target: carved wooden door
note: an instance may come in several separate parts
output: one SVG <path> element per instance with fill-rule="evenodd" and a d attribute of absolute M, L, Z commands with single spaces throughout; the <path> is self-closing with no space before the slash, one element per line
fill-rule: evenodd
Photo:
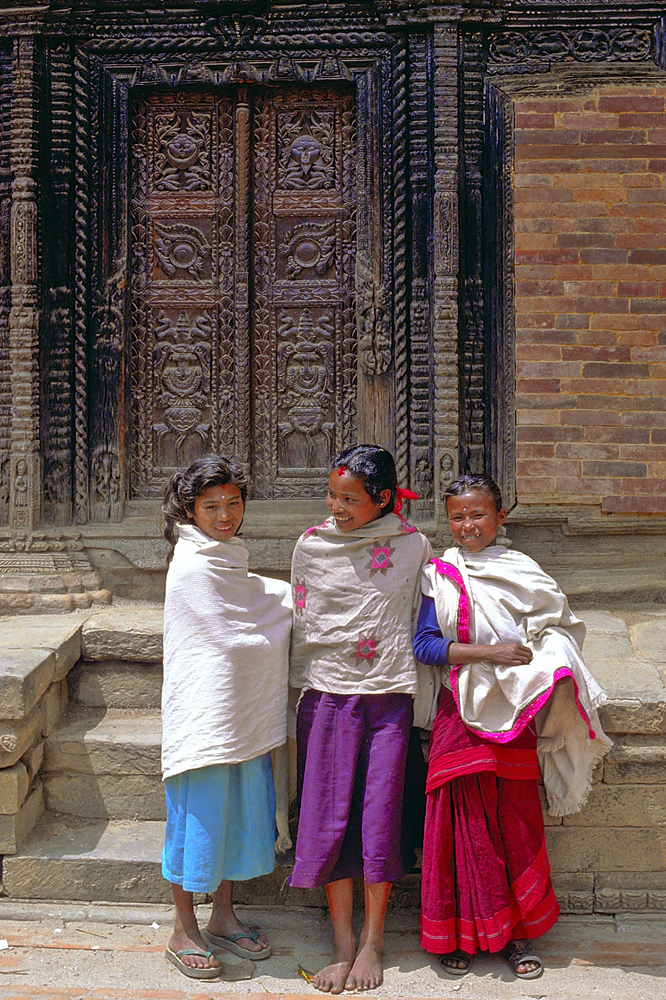
<path fill-rule="evenodd" d="M 159 496 L 166 476 L 212 450 L 234 458 L 250 470 L 255 498 L 319 496 L 334 452 L 354 441 L 356 424 L 355 223 L 355 133 L 353 96 L 336 87 L 237 88 L 230 90 L 152 92 L 133 105 L 130 290 L 131 312 L 131 493 L 134 498 Z"/>

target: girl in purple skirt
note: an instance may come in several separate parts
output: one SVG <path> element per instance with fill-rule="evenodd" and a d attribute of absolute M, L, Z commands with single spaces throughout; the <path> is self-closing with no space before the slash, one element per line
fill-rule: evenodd
<path fill-rule="evenodd" d="M 383 980 L 381 959 L 385 913 L 392 883 L 412 867 L 400 846 L 405 767 L 417 684 L 416 664 L 412 650 L 413 623 L 420 603 L 420 573 L 432 553 L 427 539 L 398 514 L 403 497 L 416 495 L 397 488 L 395 464 L 389 452 L 376 446 L 362 445 L 341 452 L 330 474 L 327 503 L 332 515 L 322 524 L 308 529 L 298 541 L 293 556 L 292 577 L 294 604 L 290 684 L 301 690 L 297 724 L 300 817 L 292 887 L 326 887 L 334 934 L 334 953 L 331 963 L 314 975 L 314 987 L 332 994 L 377 988 Z M 353 877 L 364 879 L 365 921 L 358 943 L 352 929 Z"/>

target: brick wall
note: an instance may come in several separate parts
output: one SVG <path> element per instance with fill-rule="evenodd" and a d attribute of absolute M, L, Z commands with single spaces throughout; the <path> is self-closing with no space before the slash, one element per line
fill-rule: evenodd
<path fill-rule="evenodd" d="M 607 85 L 572 96 L 515 99 L 515 199 L 517 422 L 517 490 L 520 503 L 569 503 L 598 505 L 607 513 L 666 512 L 666 86 Z"/>

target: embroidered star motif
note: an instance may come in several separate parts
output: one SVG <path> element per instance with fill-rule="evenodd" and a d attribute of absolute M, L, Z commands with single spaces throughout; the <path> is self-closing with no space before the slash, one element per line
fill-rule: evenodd
<path fill-rule="evenodd" d="M 394 565 L 391 560 L 391 556 L 395 550 L 388 543 L 383 545 L 377 545 L 372 548 L 368 549 L 371 558 L 369 563 L 366 563 L 365 568 L 369 570 L 369 574 L 371 577 L 378 573 L 385 575 Z"/>
<path fill-rule="evenodd" d="M 358 641 L 357 656 L 358 658 L 367 659 L 374 659 L 376 654 L 378 644 L 376 639 L 373 637 L 360 637 Z"/>
<path fill-rule="evenodd" d="M 304 614 L 306 603 L 306 586 L 304 580 L 296 580 L 294 586 L 294 605 L 297 613 Z"/>

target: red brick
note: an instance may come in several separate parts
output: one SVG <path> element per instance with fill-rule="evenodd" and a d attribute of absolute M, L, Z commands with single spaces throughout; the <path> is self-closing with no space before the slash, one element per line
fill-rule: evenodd
<path fill-rule="evenodd" d="M 661 160 L 650 160 L 648 164 L 648 168 L 650 171 L 663 173 L 666 172 L 666 159 Z"/>
<path fill-rule="evenodd" d="M 589 327 L 589 317 L 587 314 L 569 313 L 558 313 L 556 321 L 556 326 L 561 329 L 578 330 L 583 330 Z M 572 335 L 568 343 L 574 343 L 576 338 Z"/>
<path fill-rule="evenodd" d="M 573 443 L 569 442 L 560 442 L 555 445 L 555 453 L 558 458 L 568 458 L 589 459 L 596 458 L 609 460 L 618 458 L 620 449 L 618 445 L 606 444 L 601 444 L 597 442 L 577 442 Z"/>
<path fill-rule="evenodd" d="M 516 391 L 521 394 L 550 394 L 559 392 L 560 387 L 559 381 L 555 379 L 549 380 L 544 379 L 539 380 L 517 379 Z"/>
<path fill-rule="evenodd" d="M 590 316 L 590 328 L 594 331 L 612 331 L 614 338 L 619 336 L 622 330 L 627 331 L 641 330 L 644 325 L 644 315 L 616 314 L 607 314 L 601 313 Z"/>
<path fill-rule="evenodd" d="M 652 496 L 666 493 L 666 479 L 662 478 L 651 480 L 650 479 L 622 478 L 617 482 L 616 487 L 622 494 L 641 495 Z"/>
<path fill-rule="evenodd" d="M 634 478 L 645 478 L 647 474 L 647 469 L 645 463 L 614 460 L 591 460 L 583 462 L 583 475 L 591 477 Z"/>
<path fill-rule="evenodd" d="M 621 313 L 626 313 L 628 310 L 628 300 L 623 297 L 606 297 L 582 296 L 577 301 L 577 311 L 584 313 L 602 313 L 606 314 Z"/>
<path fill-rule="evenodd" d="M 620 280 L 617 287 L 618 294 L 627 296 L 632 298 L 638 296 L 653 296 L 657 291 L 657 283 L 654 281 L 633 281 Z"/>
<path fill-rule="evenodd" d="M 579 331 L 578 336 L 579 343 L 584 345 L 589 344 L 600 345 L 598 344 L 614 345 L 617 341 L 617 335 L 615 331 L 618 321 L 616 316 L 608 317 L 609 320 L 612 320 L 611 329 L 602 328 L 598 328 L 598 322 L 602 317 L 590 317 L 590 325 L 595 324 L 592 329 Z M 623 323 L 625 322 L 623 317 Z"/>
<path fill-rule="evenodd" d="M 636 411 L 626 411 L 621 414 L 621 424 L 627 427 L 652 428 L 666 428 L 666 413 L 660 412 L 646 412 L 638 410 Z"/>
<path fill-rule="evenodd" d="M 621 425 L 620 414 L 612 410 L 592 409 L 585 410 L 565 411 L 561 413 L 561 423 L 579 425 L 592 424 Z"/>
<path fill-rule="evenodd" d="M 606 249 L 588 248 L 580 250 L 580 259 L 582 263 L 597 264 L 624 264 L 628 259 L 627 251 L 622 249 Z M 641 264 L 641 261 L 636 262 Z"/>
<path fill-rule="evenodd" d="M 569 295 L 583 296 L 592 297 L 615 297 L 616 289 L 616 283 L 611 281 L 593 280 L 569 280 L 564 283 L 563 293 Z"/>
<path fill-rule="evenodd" d="M 577 223 L 577 228 L 579 232 L 619 233 L 632 232 L 636 230 L 636 219 L 624 217 L 616 218 L 611 218 L 607 216 L 600 217 L 602 218 L 588 219 L 580 218 Z"/>
<path fill-rule="evenodd" d="M 656 190 L 652 188 L 631 188 L 627 193 L 627 198 L 630 203 L 644 203 L 649 205 L 666 202 L 666 189 L 661 188 Z"/>
<path fill-rule="evenodd" d="M 531 442 L 518 445 L 518 457 L 525 459 L 540 458 L 544 459 L 553 458 L 555 454 L 555 445 L 551 443 L 541 443 Z"/>
<path fill-rule="evenodd" d="M 528 459 L 516 462 L 516 475 L 524 477 L 528 476 L 533 477 L 564 475 L 575 476 L 580 474 L 580 469 L 581 463 L 577 461 L 572 461 L 564 459 L 560 460 L 541 461 L 536 459 Z"/>
<path fill-rule="evenodd" d="M 517 360 L 558 361 L 562 359 L 562 353 L 559 345 L 551 344 L 544 344 L 522 343 L 517 344 L 515 355 Z"/>
<path fill-rule="evenodd" d="M 521 249 L 515 253 L 516 263 L 525 265 L 534 264 L 553 264 L 572 263 L 578 260 L 578 252 L 574 250 L 535 249 L 537 250 Z"/>
<path fill-rule="evenodd" d="M 650 497 L 622 496 L 607 496 L 602 498 L 601 508 L 604 513 L 635 513 L 658 514 L 666 514 L 666 495 Z"/>
<path fill-rule="evenodd" d="M 538 426 L 526 426 L 518 427 L 516 433 L 517 441 L 524 443 L 538 441 L 543 442 L 548 441 L 552 442 L 565 441 L 578 441 L 582 439 L 583 430 L 579 427 L 573 426 L 552 426 L 548 427 Z"/>
<path fill-rule="evenodd" d="M 647 443 L 650 439 L 650 431 L 645 428 L 613 427 L 598 425 L 586 426 L 583 430 L 583 440 L 587 441 L 623 443 L 642 444 Z"/>
<path fill-rule="evenodd" d="M 641 96 L 634 94 L 624 96 L 600 96 L 598 103 L 598 107 L 600 111 L 611 112 L 624 112 L 628 113 L 645 112 L 658 112 L 664 110 L 664 98 L 659 96 Z"/>
<path fill-rule="evenodd" d="M 629 263 L 644 264 L 666 264 L 666 249 L 660 250 L 634 250 L 630 251 L 628 259 Z"/>
<path fill-rule="evenodd" d="M 568 189 L 545 187 L 521 187 L 514 190 L 514 204 L 517 206 L 529 203 L 570 202 L 573 201 L 573 193 Z M 524 207 L 521 211 L 525 212 Z"/>
<path fill-rule="evenodd" d="M 615 247 L 615 238 L 614 234 L 608 233 L 564 233 L 556 236 L 556 246 L 567 248 L 592 248 L 590 247 L 607 249 Z"/>
<path fill-rule="evenodd" d="M 629 129 L 633 128 L 640 129 L 658 128 L 663 127 L 664 120 L 663 107 L 659 112 L 642 112 L 636 111 L 628 112 L 624 112 L 618 115 L 618 124 L 621 129 Z"/>
<path fill-rule="evenodd" d="M 580 132 L 580 141 L 584 144 L 603 144 L 614 145 L 627 143 L 633 145 L 645 143 L 647 138 L 644 131 L 636 129 L 632 130 L 624 129 L 582 129 Z"/>
<path fill-rule="evenodd" d="M 648 463 L 648 474 L 651 478 L 655 478 L 661 475 L 663 478 L 664 472 L 656 467 L 664 465 L 666 458 L 666 454 L 663 448 L 654 443 L 648 444 L 639 444 L 631 443 L 620 446 L 620 458 L 629 460 L 644 461 Z"/>
<path fill-rule="evenodd" d="M 562 414 L 558 411 L 548 410 L 544 410 L 522 409 L 516 408 L 516 425 L 528 425 L 533 427 L 542 426 L 548 426 L 561 423 L 561 417 L 567 413 Z"/>
<path fill-rule="evenodd" d="M 649 366 L 645 364 L 614 362 L 590 362 L 583 365 L 583 377 L 594 379 L 602 379 L 606 378 L 615 379 L 637 379 L 644 378 L 649 376 Z"/>
<path fill-rule="evenodd" d="M 654 444 L 662 445 L 666 445 L 666 428 L 661 429 L 659 428 L 653 428 L 651 431 L 651 439 Z"/>
<path fill-rule="evenodd" d="M 545 128 L 541 129 L 517 129 L 515 133 L 515 140 L 516 146 L 544 146 L 549 149 L 548 155 L 556 155 L 550 149 L 551 145 L 566 146 L 573 144 L 578 144 L 581 140 L 581 132 L 577 129 L 562 129 Z"/>
<path fill-rule="evenodd" d="M 516 129 L 531 128 L 541 129 L 554 127 L 554 115 L 545 113 L 534 113 L 516 112 L 514 119 L 514 125 Z"/>
<path fill-rule="evenodd" d="M 518 361 L 516 364 L 516 378 L 575 378 L 581 376 L 581 364 L 574 362 L 550 361 L 538 362 L 540 361 Z"/>
<path fill-rule="evenodd" d="M 630 307 L 630 311 L 633 313 L 666 314 L 666 299 L 658 298 L 639 298 L 631 300 Z"/>
<path fill-rule="evenodd" d="M 520 477 L 517 481 L 517 492 L 519 497 L 524 494 L 537 494 L 546 495 L 555 493 L 557 482 L 554 477 Z"/>
<path fill-rule="evenodd" d="M 564 346 L 562 350 L 562 360 L 573 360 L 619 362 L 628 362 L 632 360 L 632 352 L 628 346 L 621 347 L 595 344 L 585 345 L 578 344 Z"/>
<path fill-rule="evenodd" d="M 555 295 L 562 295 L 564 291 L 564 285 L 562 281 L 548 280 L 517 280 L 515 283 L 516 294 L 522 296 L 546 295 L 550 294 Z"/>
<path fill-rule="evenodd" d="M 627 391 L 627 380 L 620 378 L 595 378 L 586 377 L 578 379 L 562 379 L 560 388 L 563 393 L 594 395 L 612 394 L 616 396 L 623 396 Z M 620 408 L 623 404 L 618 400 L 617 404 Z"/>
<path fill-rule="evenodd" d="M 612 173 L 623 172 L 639 169 L 646 169 L 648 156 L 656 158 L 666 157 L 666 144 L 652 145 L 648 146 L 644 143 L 624 144 L 616 143 L 612 144 L 540 145 L 527 143 L 516 146 L 516 158 L 536 160 L 543 160 L 547 158 L 570 160 L 574 159 L 594 161 L 591 169 L 600 170 L 607 170 Z M 645 166 L 639 167 L 635 164 L 638 159 L 645 161 Z"/>
<path fill-rule="evenodd" d="M 581 477 L 563 477 L 557 479 L 557 487 L 559 492 L 575 495 L 576 493 L 600 495 L 609 493 L 612 489 L 617 487 L 612 478 L 599 478 Z"/>
<path fill-rule="evenodd" d="M 608 113 L 597 113 L 563 112 L 557 115 L 557 126 L 561 128 L 604 128 L 602 127 L 610 128 L 617 127 L 619 119 L 618 114 Z"/>
<path fill-rule="evenodd" d="M 559 99 L 550 98 L 527 100 L 518 99 L 516 102 L 516 108 L 520 108 L 522 113 L 554 114 L 560 112 L 565 112 L 569 110 L 582 110 L 582 105 L 580 101 L 575 98 L 564 97 Z"/>
<path fill-rule="evenodd" d="M 666 345 L 656 345 L 647 348 L 643 347 L 638 347 L 632 348 L 631 353 L 632 360 L 636 361 L 653 362 L 659 362 L 666 361 Z"/>
<path fill-rule="evenodd" d="M 554 278 L 556 268 L 552 265 L 517 265 L 514 270 L 516 280 L 541 280 Z"/>

